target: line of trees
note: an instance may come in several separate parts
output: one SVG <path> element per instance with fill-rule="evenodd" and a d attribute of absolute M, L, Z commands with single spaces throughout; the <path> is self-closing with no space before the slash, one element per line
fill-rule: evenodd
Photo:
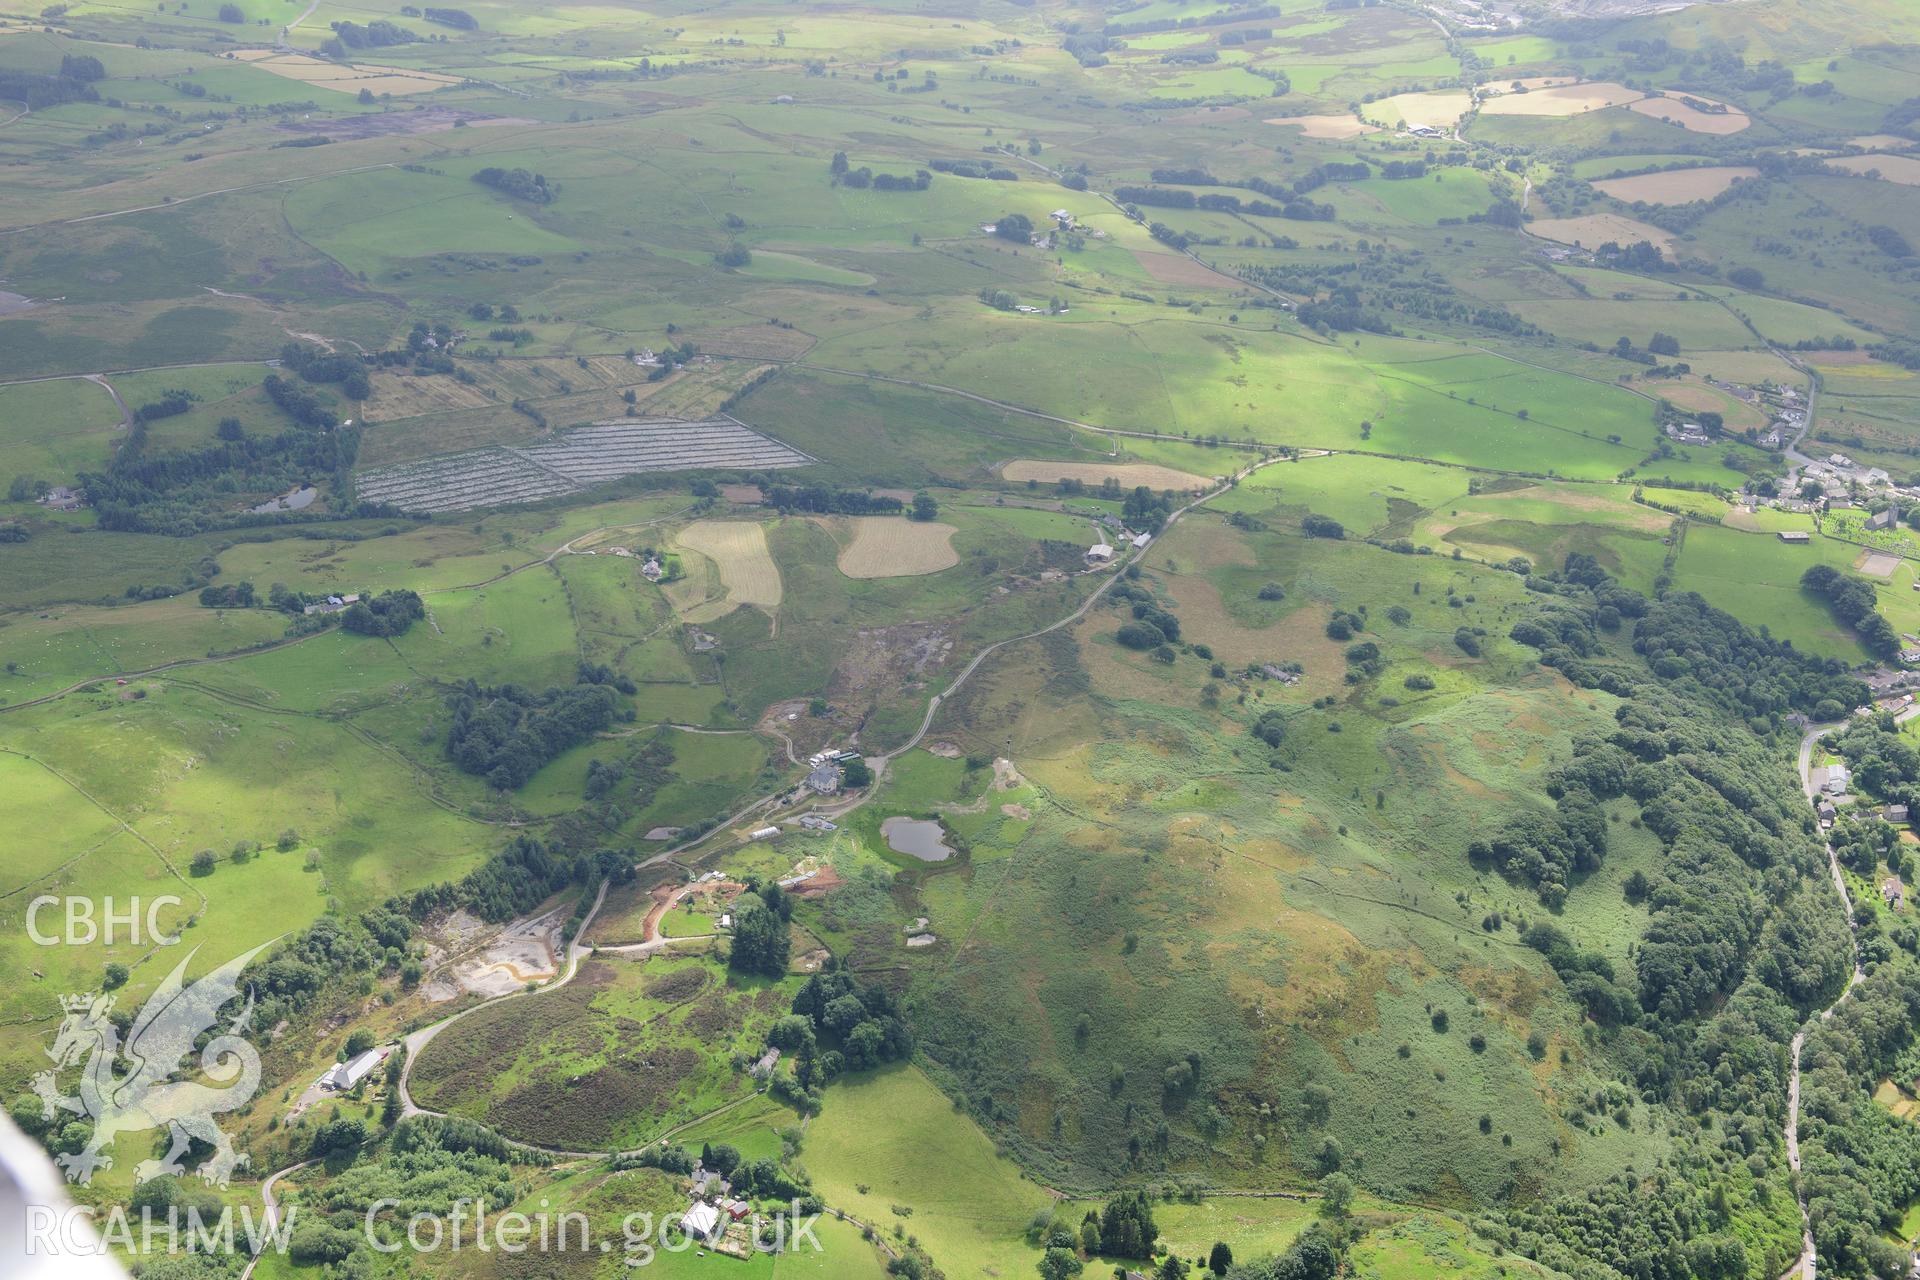
<path fill-rule="evenodd" d="M 797 511 L 810 513 L 859 515 L 899 513 L 906 507 L 899 498 L 865 491 L 841 489 L 830 485 L 815 484 L 803 486 L 771 485 L 764 489 L 765 503 L 783 514 Z"/>
<path fill-rule="evenodd" d="M 1808 568 L 1801 577 L 1801 588 L 1821 597 L 1836 619 L 1853 629 L 1864 647 L 1882 661 L 1897 658 L 1901 645 L 1898 632 L 1877 610 L 1877 597 L 1874 587 L 1865 580 L 1847 575 L 1829 565 L 1817 564 Z"/>

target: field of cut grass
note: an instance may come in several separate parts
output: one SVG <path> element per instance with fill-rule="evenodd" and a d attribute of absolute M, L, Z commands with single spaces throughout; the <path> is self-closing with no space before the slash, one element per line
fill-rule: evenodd
<path fill-rule="evenodd" d="M 852 527 L 836 561 L 840 571 L 848 577 L 864 579 L 912 576 L 935 573 L 960 563 L 952 542 L 956 527 L 942 522 L 923 522 L 885 516 L 851 518 Z"/>
<path fill-rule="evenodd" d="M 768 549 L 765 526 L 757 522 L 739 521 L 699 520 L 677 533 L 678 545 L 708 558 L 716 567 L 722 599 L 718 606 L 723 611 L 741 605 L 753 605 L 770 611 L 778 608 L 783 597 L 781 575 Z M 703 613 L 702 618 L 720 615 Z"/>
<path fill-rule="evenodd" d="M 1604 194 L 1626 203 L 1681 204 L 1713 198 L 1738 181 L 1757 176 L 1760 171 L 1750 166 L 1710 166 L 1673 170 L 1596 182 L 1593 186 Z"/>
<path fill-rule="evenodd" d="M 1674 247 L 1671 236 L 1660 228 L 1616 214 L 1589 214 L 1574 217 L 1536 219 L 1526 224 L 1529 232 L 1535 236 L 1592 250 L 1611 241 L 1625 246 L 1644 240 L 1669 253 Z"/>

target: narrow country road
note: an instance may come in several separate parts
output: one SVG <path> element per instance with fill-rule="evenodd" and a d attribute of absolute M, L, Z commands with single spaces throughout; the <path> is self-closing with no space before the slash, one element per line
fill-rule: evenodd
<path fill-rule="evenodd" d="M 1838 997 L 1818 1014 L 1819 1021 L 1830 1019 L 1864 977 L 1853 906 L 1835 850 L 1830 842 L 1823 842 L 1831 879 L 1845 911 L 1845 917 L 1852 938 L 1853 966 L 1847 983 Z M 1784 1131 L 1790 1169 L 1798 1179 L 1801 1169 L 1798 1126 L 1802 1083 L 1801 1060 L 1810 1021 L 1797 1032 L 1792 1041 L 1787 1116 Z M 1817 1280 L 1817 1254 L 1804 1190 L 1800 1189 L 1798 1197 L 1803 1226 L 1803 1246 L 1799 1257 L 1780 1280 Z M 1800 740 L 1797 761 L 1803 792 L 1810 801 L 1818 793 L 1810 777 L 1813 747 L 1824 734 L 1843 727 L 1843 722 L 1810 727 Z M 1920 703 L 1901 711 L 1895 719 L 1902 723 L 1920 714 Z"/>
<path fill-rule="evenodd" d="M 556 977 L 533 989 L 511 992 L 480 1003 L 424 1028 L 419 1029 L 405 1036 L 402 1041 L 405 1057 L 396 1087 L 402 1101 L 402 1117 L 423 1114 L 440 1114 L 418 1107 L 413 1101 L 410 1090 L 410 1076 L 418 1053 L 442 1031 L 479 1010 L 507 1000 L 529 998 L 563 987 L 578 973 L 580 959 L 590 951 L 581 941 L 590 928 L 604 903 L 608 890 L 608 881 L 602 880 L 595 899 L 568 945 L 564 966 Z"/>
<path fill-rule="evenodd" d="M 263 1240 L 271 1237 L 278 1224 L 280 1207 L 276 1191 L 277 1185 L 282 1178 L 319 1162 L 310 1159 L 276 1171 L 263 1182 L 261 1192 L 264 1209 L 259 1236 Z M 261 1254 L 248 1261 L 240 1276 L 240 1280 L 251 1280 Z"/>

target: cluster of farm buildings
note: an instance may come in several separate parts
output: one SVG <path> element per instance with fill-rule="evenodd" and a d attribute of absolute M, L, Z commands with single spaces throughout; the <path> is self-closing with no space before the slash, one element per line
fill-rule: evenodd
<path fill-rule="evenodd" d="M 730 1182 L 718 1172 L 696 1163 L 688 1181 L 689 1205 L 677 1222 L 687 1238 L 719 1252 L 740 1258 L 749 1257 L 753 1243 L 746 1222 L 753 1209 L 749 1202 L 734 1196 Z M 770 1050 L 776 1061 L 778 1050 Z"/>
<path fill-rule="evenodd" d="M 1107 542 L 1103 539 L 1089 547 L 1084 556 L 1091 566 L 1110 562 L 1115 558 L 1116 550 L 1114 545 Z M 1136 550 L 1146 547 L 1152 538 L 1152 534 L 1145 532 L 1135 533 L 1121 527 L 1118 537 L 1119 542 Z"/>

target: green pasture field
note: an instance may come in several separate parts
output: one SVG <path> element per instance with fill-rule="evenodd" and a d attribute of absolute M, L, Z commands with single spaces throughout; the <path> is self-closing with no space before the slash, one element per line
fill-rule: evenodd
<path fill-rule="evenodd" d="M 1470 471 L 1353 453 L 1326 457 L 1311 457 L 1270 465 L 1243 480 L 1234 493 L 1211 505 L 1216 508 L 1271 516 L 1282 513 L 1295 522 L 1309 512 L 1337 519 L 1354 535 L 1383 536 L 1390 526 L 1403 533 L 1405 525 L 1451 500 L 1466 496 L 1473 477 Z"/>
<path fill-rule="evenodd" d="M 1577 550 L 1592 555 L 1611 573 L 1637 589 L 1649 589 L 1665 555 L 1664 539 L 1673 517 L 1630 503 L 1630 490 L 1609 487 L 1537 486 L 1471 495 L 1439 508 L 1416 526 L 1415 540 L 1445 553 L 1457 547 L 1496 563 L 1521 554 L 1536 564 L 1552 566 L 1563 562 L 1566 554 Z"/>
<path fill-rule="evenodd" d="M 0 628 L 0 661 L 14 667 L 0 682 L 0 706 L 52 693 L 91 678 L 149 669 L 169 662 L 235 652 L 283 638 L 286 630 L 285 616 L 264 610 L 218 610 L 201 608 L 191 596 L 110 607 L 76 605 L 59 607 L 41 616 L 12 615 Z"/>
<path fill-rule="evenodd" d="M 1226 1242 L 1237 1261 L 1279 1254 L 1304 1230 L 1321 1217 L 1317 1199 L 1307 1194 L 1294 1192 L 1283 1198 L 1221 1197 L 1193 1202 L 1182 1199 L 1156 1203 L 1153 1207 L 1154 1220 L 1168 1252 L 1186 1258 L 1206 1258 L 1215 1242 Z M 1055 1221 L 1076 1232 L 1087 1212 L 1102 1209 L 1103 1200 L 1062 1200 L 1054 1210 Z"/>
<path fill-rule="evenodd" d="M 809 373 L 785 375 L 747 398 L 735 416 L 869 483 L 902 485 L 983 477 L 989 464 L 1016 456 L 1097 461 L 1104 451 L 1104 438 L 1032 417 L 915 389 Z"/>
<path fill-rule="evenodd" d="M 194 397 L 195 405 L 187 414 L 155 419 L 148 425 L 148 448 L 155 452 L 190 449 L 212 443 L 219 420 L 235 416 L 250 433 L 271 434 L 291 428 L 292 422 L 258 391 L 268 369 L 253 363 L 114 375 L 110 380 L 132 412 L 163 397 L 168 392 L 182 389 Z"/>
<path fill-rule="evenodd" d="M 1510 67 L 1528 67 L 1551 62 L 1561 56 L 1561 48 L 1557 42 L 1543 36 L 1516 36 L 1512 37 L 1474 39 L 1466 42 L 1478 57 L 1494 68 L 1493 83 L 1499 83 L 1501 75 Z"/>
<path fill-rule="evenodd" d="M 1050 1202 L 1046 1191 L 1025 1181 L 1016 1166 L 996 1153 L 992 1141 L 968 1120 L 917 1067 L 895 1066 L 836 1081 L 827 1091 L 825 1110 L 808 1125 L 804 1159 L 823 1198 L 865 1221 L 890 1224 L 892 1204 L 912 1208 L 913 1216 L 903 1222 L 943 1266 L 967 1273 L 982 1273 L 989 1267 L 1009 1276 L 1032 1266 L 1034 1255 L 1021 1236 L 1031 1216 Z M 871 1118 L 885 1115 L 889 1123 L 876 1127 Z"/>
<path fill-rule="evenodd" d="M 1643 486 L 1641 492 L 1648 501 L 1663 508 L 1675 508 L 1689 515 L 1718 520 L 1727 515 L 1731 505 L 1719 496 L 1694 490 L 1676 489 L 1665 489 L 1654 486 Z"/>
<path fill-rule="evenodd" d="M 1436 169 L 1421 179 L 1387 181 L 1377 178 L 1362 184 L 1344 184 L 1340 189 L 1345 198 L 1335 203 L 1343 220 L 1357 226 L 1378 225 L 1383 218 L 1390 224 L 1434 226 L 1443 218 L 1460 218 L 1484 212 L 1492 200 L 1487 177 L 1469 168 Z"/>
<path fill-rule="evenodd" d="M 1090 545 L 1101 537 L 1101 531 L 1094 521 L 1084 516 L 1049 510 L 1041 510 L 1010 504 L 1003 506 L 973 508 L 995 523 L 1007 526 L 1025 537 L 1040 540 L 1083 542 Z M 1052 486 L 1043 486 L 1037 491 L 1044 492 Z M 1077 505 L 1072 499 L 1062 499 L 1067 503 Z"/>
<path fill-rule="evenodd" d="M 105 388 L 79 378 L 0 386 L 0 473 L 10 485 L 19 476 L 69 485 L 77 471 L 103 466 L 122 431 L 121 416 Z"/>
<path fill-rule="evenodd" d="M 460 176 L 386 170 L 332 178 L 294 188 L 285 205 L 294 230 L 351 269 L 386 274 L 399 262 L 439 253 L 510 254 L 574 253 L 585 246 L 543 227 L 535 207 L 518 204 Z"/>
<path fill-rule="evenodd" d="M 210 536 L 175 538 L 152 534 L 101 533 L 80 522 L 64 522 L 40 529 L 28 542 L 0 545 L 0 599 L 9 610 L 42 610 L 51 605 L 75 602 L 105 603 L 126 600 L 128 590 L 158 586 L 177 592 L 196 580 L 196 567 L 218 550 L 221 542 Z"/>
<path fill-rule="evenodd" d="M 1652 440 L 1651 416 L 1624 392 L 1446 346 L 1391 339 L 1354 340 L 1358 351 L 1256 330 L 1163 322 L 1125 325 L 1129 344 L 1144 344 L 1157 360 L 1116 365 L 1113 321 L 1094 320 L 1047 329 L 1048 360 L 1008 363 L 999 347 L 1014 335 L 989 332 L 956 341 L 891 372 L 994 394 L 1003 399 L 1103 425 L 1132 429 L 1177 430 L 1306 446 L 1361 447 L 1360 422 L 1372 420 L 1371 450 L 1432 457 L 1438 460 L 1595 479 L 1609 478 L 1636 460 L 1637 445 L 1608 443 L 1609 433 L 1634 442 Z M 823 345 L 819 361 L 861 360 L 834 341 Z M 1068 378 L 1069 371 L 1090 366 L 1104 370 L 1098 379 Z"/>
<path fill-rule="evenodd" d="M 1673 576 L 1676 589 L 1696 591 L 1710 603 L 1799 647 L 1858 661 L 1863 655 L 1856 639 L 1832 618 L 1823 601 L 1800 589 L 1799 577 L 1812 563 L 1825 563 L 1844 570 L 1851 567 L 1860 549 L 1817 536 L 1809 545 L 1787 545 L 1772 535 L 1697 525 L 1689 530 Z"/>
<path fill-rule="evenodd" d="M 1813 237 L 1786 256 L 1768 256 L 1761 266 L 1771 291 L 1807 298 L 1836 309 L 1841 315 L 1883 329 L 1899 331 L 1915 324 L 1915 303 L 1903 290 L 1884 287 L 1884 272 L 1857 227 L 1878 224 L 1920 232 L 1908 188 L 1856 178 L 1798 177 L 1787 183 L 1772 182 L 1766 207 L 1766 225 L 1784 226 L 1801 217 L 1817 218 L 1819 208 L 1847 207 L 1853 222 L 1849 228 L 1823 222 Z M 1707 214 L 1691 229 L 1688 247 L 1695 254 L 1728 268 L 1751 259 L 1752 214 L 1727 206 Z"/>
<path fill-rule="evenodd" d="M 1781 299 L 1723 289 L 1708 291 L 1724 299 L 1729 308 L 1755 327 L 1771 342 L 1787 345 L 1833 338 L 1843 338 L 1865 346 L 1880 342 L 1879 335 L 1862 328 L 1836 313 Z"/>
<path fill-rule="evenodd" d="M 749 733 L 705 734 L 671 731 L 668 736 L 674 752 L 674 780 L 661 789 L 647 807 L 631 815 L 626 829 L 633 839 L 656 825 L 683 825 L 726 811 L 743 801 L 771 758 L 768 745 Z"/>
<path fill-rule="evenodd" d="M 1628 478 L 1657 483 L 1666 482 L 1699 483 L 1729 488 L 1743 484 L 1747 470 L 1726 465 L 1727 458 L 1744 459 L 1749 468 L 1766 469 L 1766 456 L 1757 450 L 1736 441 L 1725 440 L 1710 446 L 1676 446 L 1670 457 L 1654 456 L 1639 463 L 1624 475 Z"/>
<path fill-rule="evenodd" d="M 1735 317 L 1712 303 L 1692 302 L 1615 301 L 1592 298 L 1575 301 L 1524 303 L 1515 308 L 1527 319 L 1565 339 L 1611 347 L 1620 336 L 1629 337 L 1635 346 L 1643 348 L 1653 333 L 1665 332 L 1679 339 L 1683 354 L 1695 348 L 1730 349 L 1757 342 L 1753 334 Z"/>

